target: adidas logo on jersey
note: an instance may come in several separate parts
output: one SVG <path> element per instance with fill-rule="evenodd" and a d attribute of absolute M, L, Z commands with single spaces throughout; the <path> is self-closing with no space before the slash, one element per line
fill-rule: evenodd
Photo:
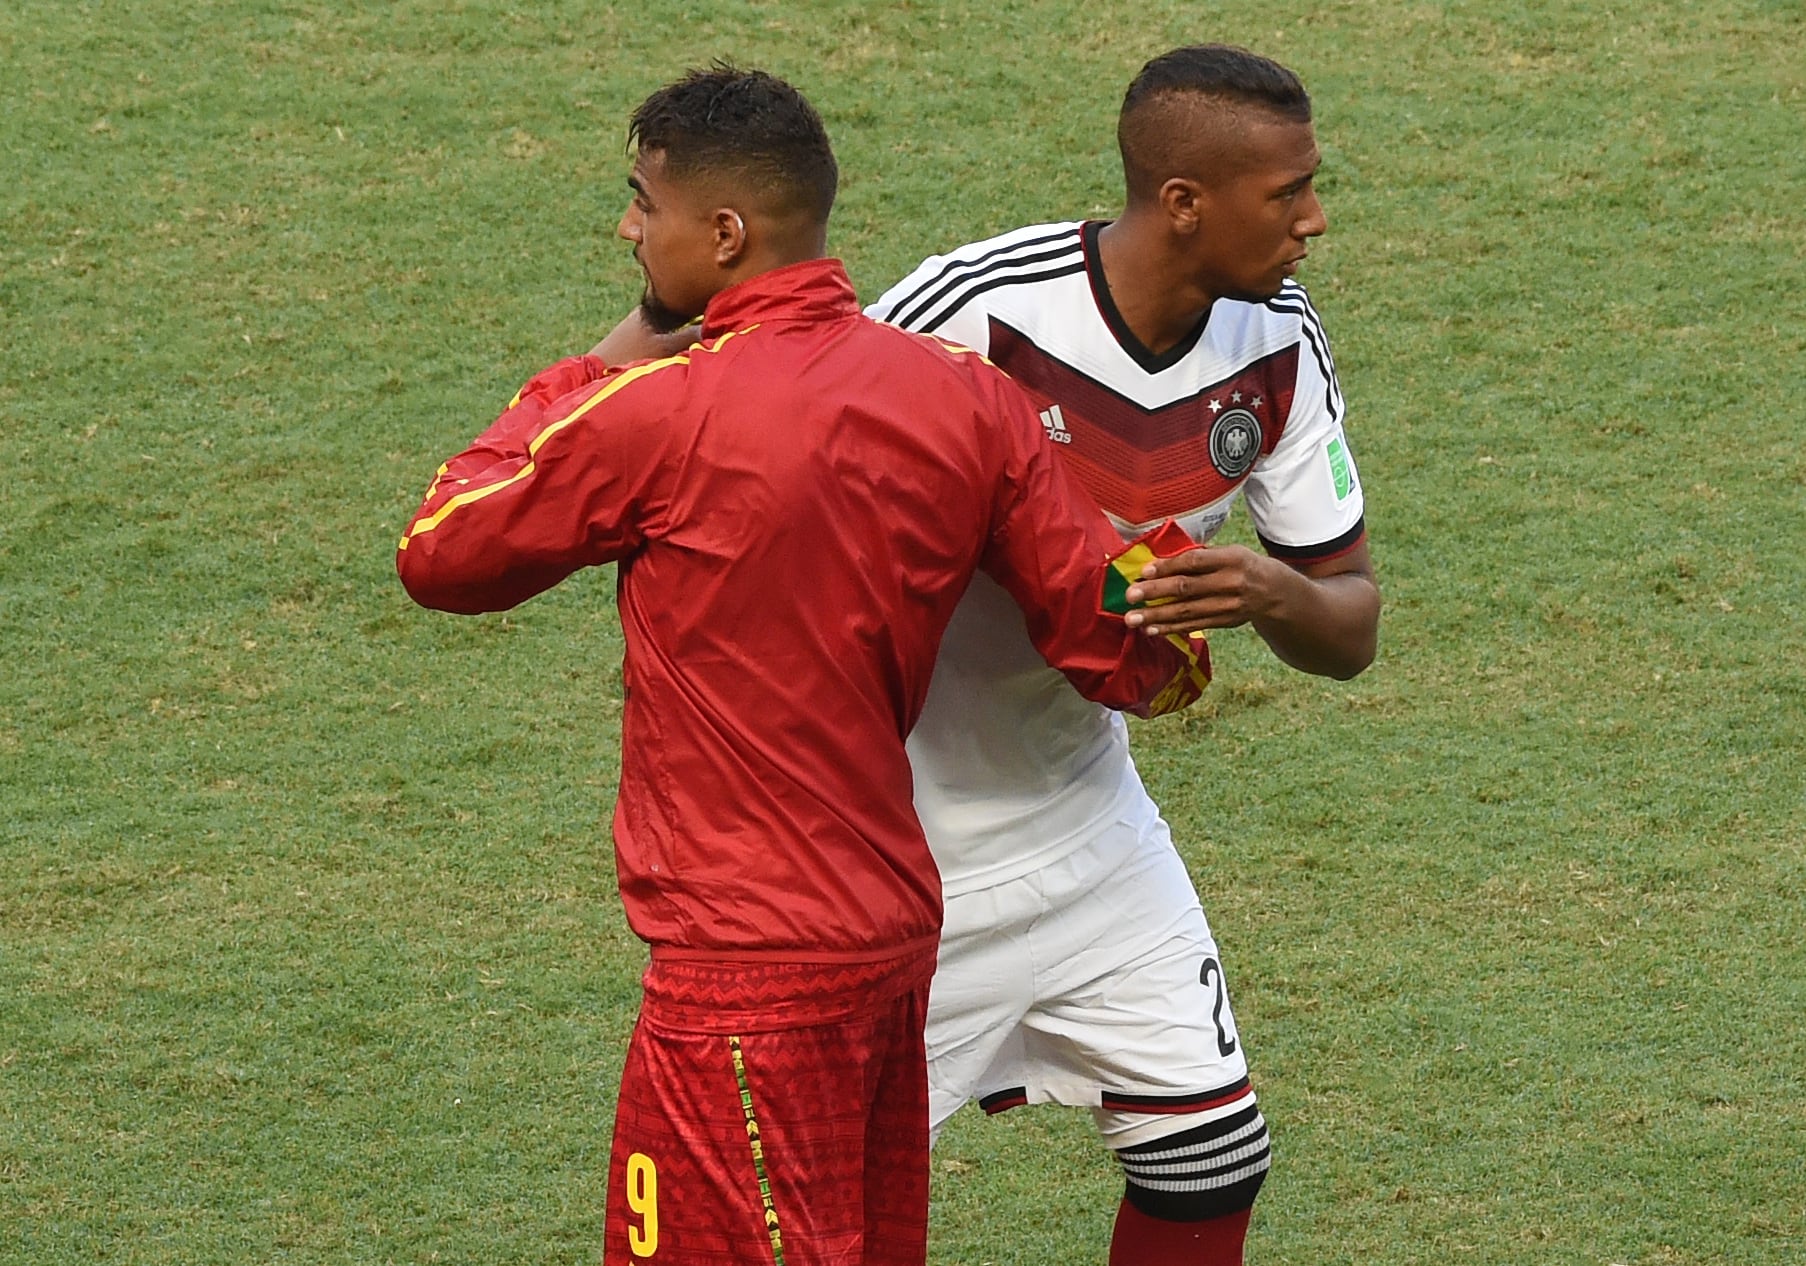
<path fill-rule="evenodd" d="M 1048 409 L 1041 411 L 1039 415 L 1050 441 L 1062 444 L 1071 444 L 1072 438 L 1064 422 L 1059 404 L 1054 404 Z"/>

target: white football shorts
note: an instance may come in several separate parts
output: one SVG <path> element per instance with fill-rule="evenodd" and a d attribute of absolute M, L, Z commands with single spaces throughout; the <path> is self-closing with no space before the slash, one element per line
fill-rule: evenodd
<path fill-rule="evenodd" d="M 1157 1139 L 1252 1105 L 1253 1099 L 1218 951 L 1192 883 L 1153 801 L 1142 797 L 1133 820 L 1115 821 L 1076 851 L 1026 876 L 949 898 L 927 1020 L 931 1126 L 936 1135 L 955 1110 L 974 1098 L 990 1113 L 1029 1102 L 1090 1107 L 1106 1144 L 1117 1149 Z"/>

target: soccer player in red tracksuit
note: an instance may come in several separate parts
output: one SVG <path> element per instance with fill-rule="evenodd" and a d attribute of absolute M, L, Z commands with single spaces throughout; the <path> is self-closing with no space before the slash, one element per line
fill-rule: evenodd
<path fill-rule="evenodd" d="M 1065 476 L 1030 401 L 981 357 L 865 318 L 840 263 L 822 257 L 837 171 L 819 118 L 794 90 L 767 75 L 717 65 L 653 93 L 632 118 L 634 198 L 620 225 L 647 277 L 642 316 L 662 329 L 703 311 L 701 342 L 678 356 L 611 367 L 595 354 L 563 360 L 531 380 L 487 432 L 441 469 L 399 547 L 398 570 L 421 604 L 462 613 L 508 609 L 585 566 L 617 561 L 627 691 L 615 833 L 618 879 L 631 926 L 652 946 L 641 1011 L 623 1073 L 609 1177 L 604 1263 L 920 1264 L 925 1260 L 928 1181 L 924 1016 L 942 912 L 939 878 L 914 813 L 904 739 L 921 709 L 940 635 L 975 568 L 996 577 L 1023 608 L 1035 646 L 1092 699 L 1148 714 L 1196 698 L 1206 670 L 1180 641 L 1145 637 L 1098 609 L 1108 557 L 1121 542 Z"/>

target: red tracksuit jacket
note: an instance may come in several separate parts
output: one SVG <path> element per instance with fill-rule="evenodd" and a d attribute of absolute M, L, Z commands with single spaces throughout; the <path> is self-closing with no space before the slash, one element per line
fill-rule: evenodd
<path fill-rule="evenodd" d="M 631 926 L 660 953 L 704 957 L 863 962 L 933 950 L 942 911 L 938 875 L 915 816 L 904 739 L 918 716 L 942 632 L 975 567 L 989 572 L 1018 599 L 1037 647 L 1089 697 L 1121 709 L 1164 710 L 1194 699 L 1204 672 L 1174 645 L 1138 634 L 1098 608 L 1107 558 L 1121 541 L 1065 474 L 1027 397 L 980 356 L 864 318 L 840 263 L 826 258 L 778 269 L 725 290 L 708 305 L 699 346 L 673 357 L 610 369 L 591 356 L 564 360 L 532 379 L 494 425 L 442 468 L 401 542 L 397 568 L 410 595 L 428 607 L 467 613 L 510 608 L 585 566 L 618 561 L 617 594 L 627 649 L 620 785 L 614 826 L 618 877 Z"/>

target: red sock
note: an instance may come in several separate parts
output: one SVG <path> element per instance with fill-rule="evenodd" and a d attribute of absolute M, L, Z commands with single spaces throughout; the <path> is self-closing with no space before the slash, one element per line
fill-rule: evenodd
<path fill-rule="evenodd" d="M 1124 1201 L 1119 1208 L 1109 1255 L 1109 1266 L 1242 1266 L 1244 1241 L 1252 1209 L 1198 1222 L 1174 1222 L 1153 1218 Z"/>

